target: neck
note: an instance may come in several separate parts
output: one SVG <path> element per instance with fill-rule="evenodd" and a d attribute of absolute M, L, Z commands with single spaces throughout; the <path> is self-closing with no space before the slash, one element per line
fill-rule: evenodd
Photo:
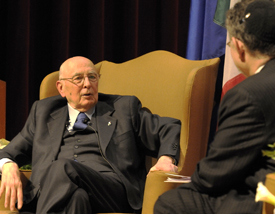
<path fill-rule="evenodd" d="M 267 63 L 271 58 L 267 56 L 264 56 L 260 55 L 262 56 L 256 55 L 258 56 L 251 56 L 249 57 L 247 62 L 248 66 L 248 72 L 249 76 L 250 76 L 254 75 L 259 68 Z"/>

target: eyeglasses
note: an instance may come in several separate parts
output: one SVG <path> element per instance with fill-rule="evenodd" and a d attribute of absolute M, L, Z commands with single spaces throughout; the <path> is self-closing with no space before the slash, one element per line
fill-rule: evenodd
<path fill-rule="evenodd" d="M 225 44 L 228 46 L 229 48 L 231 45 L 231 40 Z"/>
<path fill-rule="evenodd" d="M 97 82 L 99 80 L 100 76 L 100 75 L 95 73 L 91 73 L 87 75 L 76 75 L 71 78 L 63 78 L 58 80 L 67 80 L 76 85 L 79 86 L 83 85 L 85 78 L 86 76 L 91 84 L 91 82 Z"/>

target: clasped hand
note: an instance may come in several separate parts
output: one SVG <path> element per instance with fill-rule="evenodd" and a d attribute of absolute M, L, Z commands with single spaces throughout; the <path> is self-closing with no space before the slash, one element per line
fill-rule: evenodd
<path fill-rule="evenodd" d="M 174 172 L 178 172 L 178 167 L 171 162 L 173 162 L 171 157 L 167 156 L 161 156 L 158 160 L 156 164 L 151 168 L 148 174 L 153 171 L 165 171 Z"/>
<path fill-rule="evenodd" d="M 23 204 L 23 197 L 22 182 L 21 182 L 19 169 L 17 164 L 12 162 L 8 162 L 3 165 L 2 169 L 2 173 L 0 191 L 0 198 L 5 194 L 5 204 L 4 204 L 6 208 L 9 207 L 12 212 L 15 208 L 15 204 L 17 201 L 17 208 L 20 210 Z"/>

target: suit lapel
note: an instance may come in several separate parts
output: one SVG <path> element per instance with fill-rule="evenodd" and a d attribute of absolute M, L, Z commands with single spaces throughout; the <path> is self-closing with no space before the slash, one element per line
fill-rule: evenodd
<path fill-rule="evenodd" d="M 114 110 L 114 108 L 110 106 L 103 102 L 99 101 L 97 104 L 96 108 L 96 112 L 97 116 L 96 115 L 98 131 L 99 138 L 99 142 L 104 155 L 106 155 L 106 153 L 105 153 L 108 143 L 109 143 L 114 131 L 116 126 L 117 120 L 111 116 Z"/>
<path fill-rule="evenodd" d="M 54 157 L 56 159 L 60 148 L 64 132 L 66 126 L 66 122 L 68 117 L 68 109 L 67 105 L 63 107 L 52 113 L 51 116 L 52 120 L 47 124 L 50 135 L 51 140 L 51 144 Z"/>
<path fill-rule="evenodd" d="M 114 108 L 104 102 L 100 101 L 99 100 L 96 106 L 96 112 L 97 116 L 96 116 L 99 139 L 99 142 L 104 155 L 106 154 L 105 152 L 108 144 L 109 144 L 117 123 L 116 119 L 112 117 L 113 111 L 114 113 Z M 67 105 L 50 114 L 52 115 L 51 116 L 51 120 L 47 124 L 50 135 L 51 140 L 51 144 L 54 157 L 56 159 L 61 145 L 66 123 L 68 118 L 68 109 Z"/>

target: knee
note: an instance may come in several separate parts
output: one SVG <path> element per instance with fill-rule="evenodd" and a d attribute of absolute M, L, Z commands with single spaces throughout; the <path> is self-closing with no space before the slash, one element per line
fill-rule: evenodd
<path fill-rule="evenodd" d="M 59 159 L 53 162 L 52 161 L 52 166 L 50 167 L 63 168 L 67 166 L 67 165 L 71 165 L 71 162 L 75 162 L 73 160 L 62 158 L 63 159 Z"/>
<path fill-rule="evenodd" d="M 49 166 L 49 167 L 47 171 L 43 177 L 44 179 L 48 178 L 53 179 L 57 179 L 57 180 L 61 179 L 65 176 L 67 177 L 68 175 L 73 174 L 74 170 L 74 167 L 72 166 L 74 161 L 69 159 L 59 159 L 55 161 Z"/>
<path fill-rule="evenodd" d="M 89 199 L 88 194 L 85 190 L 81 188 L 77 188 L 73 194 L 72 195 L 69 202 L 66 207 L 66 213 L 92 213 L 91 207 Z"/>
<path fill-rule="evenodd" d="M 71 198 L 72 198 L 72 200 L 82 201 L 85 202 L 89 203 L 89 197 L 87 192 L 83 189 L 82 188 L 78 188 L 73 194 Z"/>
<path fill-rule="evenodd" d="M 160 196 L 159 197 L 156 202 L 154 208 L 154 214 L 167 214 L 172 212 L 170 212 L 171 210 L 171 205 L 173 208 L 173 196 L 171 195 L 171 191 L 167 191 L 169 192 L 166 192 Z"/>
<path fill-rule="evenodd" d="M 52 171 L 57 172 L 55 173 L 60 173 L 62 171 L 69 171 L 67 170 L 73 168 L 72 166 L 74 161 L 69 159 L 59 159 L 55 161 L 51 164 L 50 169 Z"/>

